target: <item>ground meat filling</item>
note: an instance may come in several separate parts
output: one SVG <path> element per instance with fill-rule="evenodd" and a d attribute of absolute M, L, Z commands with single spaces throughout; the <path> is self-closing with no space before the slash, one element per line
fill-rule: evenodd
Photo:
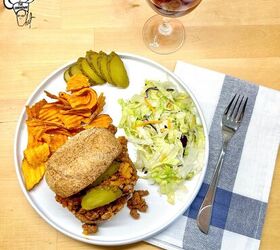
<path fill-rule="evenodd" d="M 63 198 L 57 195 L 56 196 L 57 202 L 61 203 L 63 207 L 67 207 L 81 222 L 85 223 L 83 226 L 83 234 L 89 234 L 97 232 L 97 226 L 96 224 L 109 219 L 123 208 L 126 203 L 128 198 L 130 197 L 134 190 L 134 187 L 136 183 L 138 178 L 136 170 L 132 162 L 129 157 L 127 147 L 127 141 L 125 137 L 119 137 L 118 140 L 122 146 L 122 151 L 120 155 L 115 160 L 121 163 L 118 171 L 110 177 L 102 182 L 99 186 L 115 186 L 122 190 L 123 195 L 118 199 L 111 203 L 101 207 L 90 210 L 86 210 L 81 207 L 81 201 L 88 189 L 85 189 L 74 195 L 66 198 Z"/>
<path fill-rule="evenodd" d="M 98 229 L 97 225 L 95 224 L 83 224 L 82 226 L 83 230 L 83 234 L 87 235 L 92 234 L 93 234 L 97 233 Z"/>
<path fill-rule="evenodd" d="M 127 205 L 130 210 L 130 215 L 135 219 L 139 219 L 140 215 L 139 212 L 146 212 L 148 208 L 146 202 L 143 197 L 148 195 L 150 193 L 146 190 L 137 190 L 139 191 L 134 191 L 132 197 L 128 200 Z"/>

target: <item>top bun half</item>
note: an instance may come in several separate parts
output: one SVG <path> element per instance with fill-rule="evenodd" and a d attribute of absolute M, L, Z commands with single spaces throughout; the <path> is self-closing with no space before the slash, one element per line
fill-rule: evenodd
<path fill-rule="evenodd" d="M 113 161 L 122 151 L 122 147 L 116 138 L 109 130 L 102 128 L 91 128 L 83 131 L 71 138 L 52 155 L 46 163 L 46 173 L 45 175 L 46 181 L 50 188 L 58 195 L 62 197 L 68 197 L 76 193 L 77 193 L 91 184 L 110 166 Z"/>

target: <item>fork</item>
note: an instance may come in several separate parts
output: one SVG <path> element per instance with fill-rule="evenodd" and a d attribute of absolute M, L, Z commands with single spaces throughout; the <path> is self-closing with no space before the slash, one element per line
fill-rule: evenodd
<path fill-rule="evenodd" d="M 225 110 L 223 114 L 221 123 L 222 135 L 223 140 L 222 141 L 222 146 L 220 154 L 218 160 L 216 164 L 214 173 L 210 184 L 205 197 L 202 203 L 197 216 L 197 224 L 199 228 L 203 233 L 208 234 L 212 213 L 212 209 L 219 177 L 224 158 L 225 153 L 229 142 L 239 127 L 245 112 L 246 107 L 248 98 L 242 95 L 235 95 L 230 102 Z"/>

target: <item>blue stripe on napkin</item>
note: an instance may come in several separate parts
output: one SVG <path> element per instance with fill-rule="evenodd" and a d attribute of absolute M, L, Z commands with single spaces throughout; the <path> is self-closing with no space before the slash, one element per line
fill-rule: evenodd
<path fill-rule="evenodd" d="M 224 229 L 226 225 L 226 222 L 230 205 L 232 193 L 223 189 L 217 188 L 215 199 L 215 205 L 213 208 L 213 212 L 212 216 L 211 225 L 215 226 L 219 228 Z M 209 185 L 204 183 L 203 184 L 196 198 L 193 202 L 188 210 L 184 214 L 184 215 L 194 219 L 196 219 L 198 212 L 204 197 L 205 197 Z"/>
<path fill-rule="evenodd" d="M 267 204 L 263 202 L 253 199 L 236 194 L 220 188 L 217 188 L 211 221 L 211 225 L 216 227 L 230 231 L 256 239 L 260 239 L 261 235 L 261 231 L 262 227 L 259 225 L 262 225 L 264 221 Z M 206 194 L 209 185 L 204 183 L 203 184 L 196 198 L 193 202 L 188 210 L 183 215 L 195 220 L 197 216 L 199 209 L 203 199 Z"/>
<path fill-rule="evenodd" d="M 262 227 L 264 222 L 266 209 L 267 207 L 267 203 L 257 200 L 246 197 L 233 193 L 231 200 L 231 204 L 229 210 L 226 223 L 225 229 L 229 231 L 233 232 L 253 238 L 257 239 L 261 238 Z"/>
<path fill-rule="evenodd" d="M 223 85 L 217 107 L 216 108 L 209 134 L 210 150 L 209 159 L 205 179 L 197 197 L 184 215 L 188 217 L 185 230 L 183 245 L 185 249 L 221 249 L 223 233 L 225 229 L 243 235 L 258 239 L 260 238 L 266 207 L 266 203 L 232 193 L 237 173 L 245 139 L 247 131 L 250 121 L 258 91 L 258 86 L 249 83 L 226 75 Z M 230 142 L 226 153 L 216 194 L 213 210 L 213 215 L 211 221 L 211 226 L 208 235 L 203 234 L 198 228 L 196 224 L 196 218 L 199 208 L 206 193 L 209 184 L 211 180 L 221 147 L 222 141 L 221 127 L 220 125 L 223 112 L 235 93 L 240 93 L 249 97 L 244 117 L 239 129 Z"/>

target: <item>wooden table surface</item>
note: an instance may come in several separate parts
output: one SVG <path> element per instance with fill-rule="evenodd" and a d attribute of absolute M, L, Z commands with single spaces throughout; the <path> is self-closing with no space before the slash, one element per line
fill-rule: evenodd
<path fill-rule="evenodd" d="M 1 2 L 0 9 L 0 124 L 0 136 L 1 140 L 0 153 L 1 164 L 0 173 L 0 249 L 106 249 L 102 247 L 88 245 L 71 239 L 58 232 L 49 225 L 34 211 L 25 198 L 19 186 L 15 172 L 13 158 L 13 141 L 17 120 L 26 100 L 44 77 L 63 64 L 82 55 L 89 49 L 109 51 L 113 50 L 133 53 L 145 56 L 158 62 L 172 70 L 175 65 L 176 60 L 181 60 L 238 77 L 265 86 L 280 90 L 280 0 L 237 0 L 233 1 L 215 0 L 204 0 L 196 10 L 180 19 L 184 24 L 186 29 L 186 42 L 178 52 L 165 56 L 154 54 L 145 47 L 141 35 L 143 25 L 148 18 L 154 14 L 144 0 L 102 0 L 86 1 L 54 0 L 42 1 L 36 0 L 29 6 L 34 16 L 31 29 L 24 27 L 17 27 L 14 11 L 5 9 Z M 261 242 L 261 249 L 277 249 L 280 244 L 279 230 L 280 218 L 280 159 L 279 153 Z M 138 243 L 128 246 L 113 249 L 157 249 L 145 243 Z"/>

